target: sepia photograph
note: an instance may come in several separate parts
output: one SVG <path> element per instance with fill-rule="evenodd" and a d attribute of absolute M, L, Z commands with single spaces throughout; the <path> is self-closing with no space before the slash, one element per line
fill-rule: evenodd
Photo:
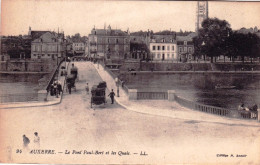
<path fill-rule="evenodd" d="M 1 0 L 0 53 L 0 164 L 170 164 L 212 164 L 260 165 L 260 8 L 260 2 L 236 1 L 157 1 L 117 0 Z"/>

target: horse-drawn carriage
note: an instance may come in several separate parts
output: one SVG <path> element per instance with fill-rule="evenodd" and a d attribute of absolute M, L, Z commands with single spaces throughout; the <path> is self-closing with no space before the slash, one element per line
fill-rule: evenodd
<path fill-rule="evenodd" d="M 98 105 L 107 103 L 106 102 L 106 96 L 105 91 L 107 86 L 105 81 L 101 82 L 97 85 L 94 85 L 91 90 L 91 109 L 93 104 Z"/>
<path fill-rule="evenodd" d="M 67 90 L 68 88 L 70 95 L 71 93 L 71 89 L 74 88 L 76 92 L 76 87 L 75 82 L 77 78 L 78 74 L 78 70 L 75 66 L 74 68 L 74 64 L 72 64 L 72 67 L 70 73 L 66 78 Z"/>

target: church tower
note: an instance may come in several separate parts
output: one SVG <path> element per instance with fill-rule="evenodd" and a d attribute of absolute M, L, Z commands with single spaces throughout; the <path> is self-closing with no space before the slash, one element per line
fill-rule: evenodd
<path fill-rule="evenodd" d="M 198 30 L 202 27 L 201 25 L 204 20 L 208 18 L 208 1 L 199 1 L 198 0 L 197 5 L 196 16 L 197 14 L 196 21 L 196 32 L 198 32 Z"/>

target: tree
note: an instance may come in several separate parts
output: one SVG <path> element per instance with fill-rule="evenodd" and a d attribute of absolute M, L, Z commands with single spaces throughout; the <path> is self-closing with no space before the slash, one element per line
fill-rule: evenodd
<path fill-rule="evenodd" d="M 228 39 L 227 45 L 229 46 L 229 50 L 228 53 L 230 57 L 231 58 L 233 59 L 235 57 L 240 56 L 243 63 L 244 63 L 245 56 L 246 57 L 250 57 L 252 63 L 252 58 L 260 57 L 259 56 L 259 39 L 256 34 L 254 34 L 250 33 L 246 34 L 235 32 L 233 34 L 232 32 Z"/>
<path fill-rule="evenodd" d="M 227 50 L 226 45 L 229 35 L 232 31 L 228 22 L 224 20 L 218 20 L 220 19 L 216 18 L 213 19 L 210 18 L 205 20 L 202 23 L 202 27 L 199 31 L 198 37 L 194 40 L 198 40 L 193 44 L 198 44 L 194 46 L 196 47 L 195 51 L 200 51 L 195 53 L 205 54 L 207 56 L 211 58 L 211 62 L 213 62 L 213 58 L 221 55 L 225 55 Z"/>

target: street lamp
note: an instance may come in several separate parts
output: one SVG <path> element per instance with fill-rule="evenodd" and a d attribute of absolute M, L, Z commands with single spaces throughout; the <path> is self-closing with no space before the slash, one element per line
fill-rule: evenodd
<path fill-rule="evenodd" d="M 115 80 L 117 88 L 117 97 L 119 97 L 119 80 L 117 76 L 115 79 Z"/>

